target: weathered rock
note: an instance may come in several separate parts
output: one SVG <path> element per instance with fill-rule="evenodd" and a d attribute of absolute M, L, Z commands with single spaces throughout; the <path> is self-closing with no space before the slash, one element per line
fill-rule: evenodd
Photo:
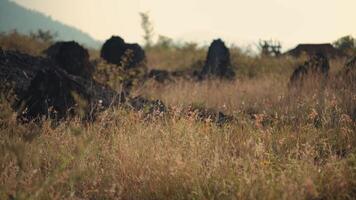
<path fill-rule="evenodd" d="M 44 66 L 48 65 L 45 63 L 50 63 L 50 61 L 41 58 L 41 59 L 25 54 L 15 51 L 7 51 L 1 50 L 0 57 L 0 83 L 1 81 L 0 87 L 2 92 L 8 92 L 11 90 L 20 97 L 28 88 L 32 80 L 40 69 Z"/>
<path fill-rule="evenodd" d="M 24 120 L 32 120 L 43 116 L 48 118 L 60 120 L 79 114 L 86 119 L 94 119 L 97 112 L 107 109 L 111 106 L 122 105 L 126 105 L 136 111 L 142 111 L 147 114 L 167 112 L 164 104 L 159 100 L 152 101 L 141 97 L 132 98 L 129 96 L 132 85 L 132 81 L 124 81 L 124 90 L 119 94 L 107 86 L 99 83 L 91 78 L 87 78 L 70 74 L 64 69 L 58 66 L 56 61 L 49 58 L 31 56 L 14 51 L 4 51 L 0 49 L 0 80 L 1 82 L 0 93 L 6 93 L 12 90 L 17 97 L 14 101 L 10 102 L 15 110 L 18 111 L 18 115 Z"/>
<path fill-rule="evenodd" d="M 82 109 L 86 111 L 90 110 L 86 107 L 89 101 L 90 103 L 90 98 L 89 94 L 87 94 L 83 84 L 78 83 L 68 75 L 58 70 L 43 70 L 37 73 L 35 77 L 31 82 L 30 86 L 26 92 L 20 100 L 18 104 L 19 106 L 24 105 L 23 109 L 20 109 L 21 115 L 27 119 L 31 119 L 36 118 L 41 116 L 45 116 L 49 117 L 53 119 L 62 119 L 67 116 L 71 116 L 75 114 L 76 107 L 78 106 L 77 101 L 82 101 Z M 74 98 L 76 94 L 78 98 L 82 98 L 79 100 Z"/>
<path fill-rule="evenodd" d="M 51 59 L 40 57 L 34 57 L 14 51 L 3 51 L 0 55 L 0 79 L 4 86 L 0 88 L 2 93 L 12 90 L 17 97 L 12 103 L 14 109 L 19 111 L 19 115 L 30 120 L 41 116 L 45 116 L 57 119 L 65 118 L 71 114 L 77 113 L 79 107 L 89 118 L 93 117 L 95 112 L 107 108 L 111 105 L 121 103 L 116 92 L 104 85 L 98 83 L 90 78 L 86 78 L 69 74 L 63 69 L 55 64 L 57 63 Z"/>
<path fill-rule="evenodd" d="M 290 85 L 294 85 L 298 83 L 302 83 L 306 78 L 314 77 L 315 78 L 327 78 L 330 66 L 329 68 L 329 63 L 327 57 L 326 57 L 322 54 L 317 54 L 313 56 L 307 61 L 302 65 L 297 68 L 293 73 L 290 79 Z"/>
<path fill-rule="evenodd" d="M 136 67 L 143 62 L 144 62 L 145 58 L 145 53 L 143 49 L 137 44 L 131 44 L 125 43 L 125 42 L 121 37 L 115 36 L 113 36 L 105 42 L 101 50 L 101 57 L 109 63 L 118 65 L 122 65 L 125 68 L 132 68 Z"/>
<path fill-rule="evenodd" d="M 58 65 L 60 67 L 70 74 L 87 78 L 91 77 L 94 71 L 94 66 L 90 63 L 89 58 L 89 54 L 87 50 L 77 43 L 73 41 L 68 42 L 58 42 L 49 47 L 45 52 L 47 56 L 55 61 Z"/>
<path fill-rule="evenodd" d="M 143 62 L 144 62 L 145 58 L 145 53 L 144 51 L 139 44 L 135 43 L 133 44 L 126 44 L 126 49 L 124 57 L 124 59 L 128 59 L 127 60 L 125 64 L 126 68 L 132 68 L 137 66 Z"/>
<path fill-rule="evenodd" d="M 215 76 L 220 78 L 224 78 L 231 79 L 235 77 L 235 73 L 232 69 L 230 58 L 230 54 L 229 50 L 225 45 L 225 43 L 220 39 L 218 39 L 213 41 L 209 48 L 207 58 L 204 66 L 202 70 L 201 75 L 206 76 Z"/>
<path fill-rule="evenodd" d="M 120 64 L 122 59 L 121 57 L 123 56 L 126 50 L 125 45 L 126 44 L 124 40 L 120 37 L 113 36 L 103 44 L 101 51 L 101 57 L 108 62 L 112 64 Z"/>

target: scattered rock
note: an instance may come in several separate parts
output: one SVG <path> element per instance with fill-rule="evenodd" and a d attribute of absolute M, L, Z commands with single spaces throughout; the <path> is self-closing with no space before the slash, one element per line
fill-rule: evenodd
<path fill-rule="evenodd" d="M 326 57 L 322 54 L 317 54 L 313 56 L 307 61 L 302 65 L 297 68 L 293 73 L 290 79 L 290 85 L 294 85 L 298 83 L 302 83 L 306 78 L 314 77 L 319 77 L 326 78 L 328 77 L 329 67 L 329 63 L 327 57 Z"/>
<path fill-rule="evenodd" d="M 207 58 L 204 66 L 201 73 L 202 76 L 215 76 L 220 78 L 224 78 L 231 79 L 235 77 L 235 73 L 232 69 L 230 58 L 230 54 L 229 50 L 225 45 L 225 43 L 220 39 L 218 39 L 213 41 L 209 48 Z"/>
<path fill-rule="evenodd" d="M 5 51 L 0 49 L 0 81 L 7 84 L 2 84 L 0 88 L 0 93 L 12 91 L 17 98 L 11 103 L 14 110 L 18 111 L 18 116 L 24 121 L 34 120 L 43 117 L 59 120 L 65 119 L 78 115 L 87 120 L 94 120 L 97 113 L 113 106 L 119 105 L 128 107 L 136 111 L 142 111 L 146 116 L 159 115 L 168 111 L 163 102 L 159 100 L 150 100 L 140 96 L 134 98 L 130 97 L 130 92 L 132 85 L 132 81 L 124 81 L 124 90 L 119 94 L 107 86 L 97 82 L 91 77 L 83 77 L 82 74 L 76 75 L 68 72 L 67 69 L 59 65 L 58 61 L 51 57 L 36 57 L 14 51 Z M 211 109 L 199 108 L 194 108 L 187 113 L 195 113 L 195 117 L 199 120 L 204 121 L 210 121 L 221 124 L 231 121 L 232 117 Z M 162 72 L 165 76 L 169 72 Z M 79 69 L 78 65 L 73 68 Z"/>
<path fill-rule="evenodd" d="M 125 68 L 130 69 L 128 68 L 133 68 L 139 66 L 145 59 L 145 53 L 143 49 L 137 44 L 131 44 L 125 43 L 125 41 L 120 37 L 116 36 L 112 36 L 110 39 L 105 42 L 101 50 L 101 57 L 109 63 L 118 65 L 122 65 Z"/>
<path fill-rule="evenodd" d="M 58 42 L 49 47 L 45 52 L 47 56 L 55 61 L 58 65 L 60 67 L 70 74 L 87 78 L 92 77 L 94 70 L 94 66 L 90 63 L 89 58 L 89 54 L 87 50 L 77 43 L 73 41 L 68 42 Z"/>

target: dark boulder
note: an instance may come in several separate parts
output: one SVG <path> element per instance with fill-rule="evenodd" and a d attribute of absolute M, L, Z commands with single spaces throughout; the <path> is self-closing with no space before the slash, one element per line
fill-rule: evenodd
<path fill-rule="evenodd" d="M 83 102 L 83 107 L 80 109 L 88 110 L 84 105 L 87 106 L 87 103 L 90 102 L 90 96 L 85 91 L 84 85 L 78 83 L 73 79 L 69 76 L 62 72 L 58 70 L 49 69 L 47 70 L 40 70 L 35 77 L 31 82 L 30 86 L 18 103 L 18 107 L 22 117 L 29 119 L 33 119 L 38 117 L 43 116 L 49 117 L 53 119 L 61 119 L 67 116 L 73 116 L 78 105 L 75 98 L 75 94 Z M 22 104 L 25 107 L 20 108 Z"/>
<path fill-rule="evenodd" d="M 113 36 L 103 44 L 101 51 L 101 57 L 108 62 L 112 64 L 120 64 L 122 59 L 121 57 L 123 56 L 126 50 L 126 44 L 124 40 L 120 37 Z"/>
<path fill-rule="evenodd" d="M 73 114 L 81 112 L 84 113 L 86 118 L 93 118 L 96 112 L 107 108 L 111 105 L 120 103 L 119 95 L 114 91 L 108 87 L 98 83 L 94 80 L 90 78 L 85 78 L 67 73 L 65 70 L 58 66 L 56 62 L 48 58 L 38 57 L 31 56 L 14 51 L 2 51 L 0 54 L 0 80 L 3 84 L 0 88 L 0 92 L 7 94 L 12 91 L 16 97 L 11 103 L 14 109 L 19 112 L 19 116 L 31 120 L 41 116 L 45 116 L 55 119 L 61 119 Z"/>
<path fill-rule="evenodd" d="M 143 62 L 144 62 L 145 58 L 145 53 L 143 49 L 137 44 L 133 44 L 125 43 L 125 41 L 120 37 L 116 36 L 112 36 L 111 38 L 106 41 L 102 47 L 101 52 L 101 57 L 109 63 L 118 65 L 122 65 L 123 67 L 128 69 L 136 67 Z"/>
<path fill-rule="evenodd" d="M 2 93 L 14 92 L 20 98 L 23 93 L 28 89 L 32 80 L 36 75 L 39 70 L 45 65 L 48 65 L 45 63 L 50 63 L 50 61 L 43 59 L 39 59 L 35 57 L 19 52 L 15 51 L 10 51 L 0 50 L 0 83 L 1 81 L 0 88 Z"/>
<path fill-rule="evenodd" d="M 202 76 L 215 76 L 220 78 L 224 78 L 231 79 L 235 77 L 235 73 L 232 69 L 229 50 L 225 45 L 225 43 L 220 39 L 218 39 L 213 41 L 209 48 L 207 58 L 204 66 L 201 73 Z"/>
<path fill-rule="evenodd" d="M 142 63 L 145 59 L 145 53 L 141 46 L 139 44 L 135 43 L 133 44 L 126 44 L 126 49 L 125 53 L 124 58 L 127 59 L 127 63 L 125 63 L 125 66 L 128 68 L 132 68 L 137 66 Z"/>
<path fill-rule="evenodd" d="M 46 55 L 57 63 L 57 65 L 63 69 L 70 74 L 87 78 L 91 77 L 94 71 L 94 66 L 90 63 L 89 58 L 89 54 L 87 50 L 77 43 L 73 41 L 68 42 L 58 42 L 49 47 L 45 52 Z"/>
<path fill-rule="evenodd" d="M 330 66 L 329 68 L 329 63 L 327 57 L 322 54 L 317 54 L 313 56 L 307 61 L 302 65 L 295 69 L 290 79 L 290 84 L 293 85 L 300 83 L 303 83 L 304 80 L 311 77 L 316 78 L 327 78 Z"/>

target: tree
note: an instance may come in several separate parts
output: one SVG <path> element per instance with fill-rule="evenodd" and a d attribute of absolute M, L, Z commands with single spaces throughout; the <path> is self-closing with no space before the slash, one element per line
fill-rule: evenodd
<path fill-rule="evenodd" d="M 39 40 L 45 42 L 53 42 L 53 41 L 57 36 L 56 32 L 54 35 L 50 30 L 45 31 L 40 29 L 38 31 L 34 33 L 35 32 L 31 32 L 30 35 L 33 39 Z"/>
<path fill-rule="evenodd" d="M 161 48 L 168 49 L 174 46 L 174 43 L 172 39 L 168 37 L 161 35 L 159 35 L 158 38 L 156 46 L 157 46 Z"/>
<path fill-rule="evenodd" d="M 141 19 L 141 26 L 144 32 L 143 39 L 144 37 L 145 44 L 145 48 L 149 48 L 152 47 L 153 43 L 154 28 L 153 27 L 152 23 L 150 19 L 149 14 L 148 12 L 142 12 L 140 13 Z"/>
<path fill-rule="evenodd" d="M 265 40 L 261 41 L 260 39 L 258 46 L 261 51 L 261 55 L 264 56 L 273 56 L 277 57 L 281 55 L 281 49 L 282 47 L 280 42 L 278 41 L 268 40 L 270 41 Z"/>
<path fill-rule="evenodd" d="M 346 51 L 355 50 L 356 48 L 356 39 L 354 38 L 350 35 L 346 36 L 340 38 L 333 43 L 336 48 L 342 50 L 342 51 Z"/>

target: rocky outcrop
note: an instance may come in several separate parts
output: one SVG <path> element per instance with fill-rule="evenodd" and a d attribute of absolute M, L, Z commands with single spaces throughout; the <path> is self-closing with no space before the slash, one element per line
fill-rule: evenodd
<path fill-rule="evenodd" d="M 209 76 L 213 76 L 215 77 L 231 79 L 235 77 L 235 74 L 232 68 L 229 49 L 225 46 L 225 44 L 221 39 L 217 39 L 212 42 L 209 48 L 207 57 L 205 63 L 205 64 L 200 74 L 204 77 Z"/>
<path fill-rule="evenodd" d="M 138 66 L 144 62 L 145 58 L 145 53 L 143 49 L 137 44 L 133 44 L 125 43 L 125 41 L 120 37 L 116 36 L 112 36 L 111 38 L 106 41 L 102 47 L 101 52 L 101 57 L 109 63 L 123 66 L 126 69 L 134 68 Z"/>
<path fill-rule="evenodd" d="M 87 105 L 79 109 L 85 109 L 86 117 L 91 118 L 93 113 L 107 107 L 110 105 L 119 103 L 119 99 L 116 99 L 117 93 L 108 87 L 98 83 L 91 78 L 83 77 L 70 74 L 59 65 L 56 61 L 49 58 L 31 56 L 14 51 L 1 51 L 0 56 L 0 80 L 2 84 L 0 93 L 7 93 L 12 92 L 16 97 L 12 102 L 13 108 L 19 112 L 19 116 L 26 118 L 30 120 L 44 115 L 51 118 L 60 119 L 64 118 L 71 114 L 77 113 L 76 110 L 80 105 Z"/>
<path fill-rule="evenodd" d="M 89 54 L 87 50 L 74 41 L 68 42 L 58 42 L 49 47 L 49 48 L 43 52 L 50 58 L 55 61 L 58 66 L 63 69 L 70 74 L 87 78 L 91 77 L 94 71 L 94 66 L 90 63 L 89 58 Z"/>
<path fill-rule="evenodd" d="M 1 83 L 0 90 L 0 94 L 13 94 L 16 98 L 11 101 L 12 106 L 18 113 L 19 118 L 25 121 L 38 119 L 43 117 L 58 120 L 65 119 L 74 116 L 79 116 L 87 120 L 94 120 L 97 113 L 110 107 L 121 105 L 136 111 L 142 110 L 147 114 L 163 112 L 167 110 L 164 104 L 158 100 L 149 100 L 140 96 L 134 97 L 130 97 L 130 90 L 132 86 L 130 81 L 125 82 L 123 91 L 118 93 L 106 85 L 100 84 L 91 77 L 85 77 L 71 74 L 61 67 L 59 63 L 51 57 L 35 57 L 15 51 L 4 51 L 0 49 L 0 79 Z"/>
<path fill-rule="evenodd" d="M 18 111 L 18 116 L 23 122 L 45 118 L 49 118 L 58 121 L 70 118 L 77 115 L 83 119 L 91 121 L 95 119 L 97 113 L 114 106 L 120 106 L 141 112 L 146 116 L 159 116 L 163 113 L 169 112 L 169 108 L 166 107 L 162 101 L 147 99 L 141 96 L 131 97 L 130 92 L 132 85 L 132 81 L 124 81 L 122 92 L 116 92 L 109 87 L 99 83 L 89 76 L 75 75 L 67 71 L 57 60 L 50 57 L 35 57 L 15 51 L 4 51 L 0 49 L 0 80 L 2 84 L 0 86 L 0 94 L 12 95 L 17 98 L 9 100 L 14 110 Z M 231 121 L 232 117 L 211 109 L 201 108 L 193 108 L 187 111 L 188 115 L 193 114 L 197 120 L 214 122 L 218 124 L 222 124 Z M 78 69 L 80 67 L 74 66 Z"/>

